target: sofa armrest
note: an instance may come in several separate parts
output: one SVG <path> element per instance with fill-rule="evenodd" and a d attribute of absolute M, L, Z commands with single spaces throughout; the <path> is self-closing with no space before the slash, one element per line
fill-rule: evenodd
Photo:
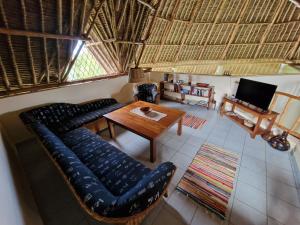
<path fill-rule="evenodd" d="M 161 164 L 154 170 L 149 173 L 130 190 L 124 194 L 118 199 L 117 206 L 121 212 L 123 211 L 128 214 L 133 214 L 141 211 L 147 208 L 152 204 L 163 194 L 167 187 L 176 169 L 175 165 L 170 162 L 166 162 Z"/>

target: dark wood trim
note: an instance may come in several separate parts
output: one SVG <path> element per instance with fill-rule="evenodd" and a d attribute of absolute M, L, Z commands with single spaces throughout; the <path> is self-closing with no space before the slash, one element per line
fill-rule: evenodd
<path fill-rule="evenodd" d="M 15 36 L 19 36 L 34 37 L 46 38 L 51 39 L 70 40 L 77 40 L 86 41 L 91 40 L 88 38 L 79 36 L 75 36 L 58 34 L 53 34 L 49 33 L 39 32 L 30 31 L 13 29 L 5 28 L 0 28 L 0 33 L 3 34 Z"/>
<path fill-rule="evenodd" d="M 63 87 L 77 85 L 102 80 L 113 79 L 121 77 L 126 76 L 129 74 L 127 73 L 116 73 L 114 74 L 108 74 L 104 76 L 100 76 L 92 78 L 81 80 L 68 82 L 60 83 L 47 84 L 39 85 L 34 85 L 20 89 L 18 89 L 7 91 L 0 91 L 0 98 L 11 97 L 19 95 L 28 94 L 37 92 L 50 90 Z"/>

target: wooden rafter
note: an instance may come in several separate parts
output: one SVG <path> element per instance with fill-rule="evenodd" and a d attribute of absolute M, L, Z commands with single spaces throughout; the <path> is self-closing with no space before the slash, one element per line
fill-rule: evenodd
<path fill-rule="evenodd" d="M 33 37 L 45 38 L 50 39 L 69 40 L 74 40 L 87 41 L 91 39 L 88 39 L 90 38 L 67 35 L 54 34 L 42 32 L 38 32 L 22 30 L 12 29 L 4 28 L 0 28 L 0 33 L 3 34 L 14 36 L 18 36 Z"/>
<path fill-rule="evenodd" d="M 182 38 L 180 46 L 176 54 L 175 58 L 175 62 L 177 62 L 180 54 L 187 39 L 190 34 L 191 30 L 192 30 L 192 26 L 196 18 L 196 14 L 198 11 L 199 7 L 201 7 L 202 3 L 201 1 L 197 1 L 191 13 L 188 24 L 187 25 L 186 30 Z"/>
<path fill-rule="evenodd" d="M 216 26 L 219 19 L 223 14 L 223 10 L 226 4 L 226 1 L 222 1 L 222 3 L 220 3 L 220 8 L 218 10 L 217 14 L 213 23 L 210 29 L 210 31 L 206 38 L 206 40 L 202 49 L 199 55 L 198 59 L 200 60 L 202 57 L 204 53 L 205 49 L 205 48 L 208 44 L 211 39 L 211 37 L 214 31 L 215 26 Z"/>
<path fill-rule="evenodd" d="M 7 90 L 8 90 L 12 89 L 10 87 L 10 82 L 8 78 L 4 64 L 3 64 L 1 56 L 0 57 L 0 69 L 1 67 L 3 74 L 2 72 L 2 76 L 4 83 L 4 84 Z"/>
<path fill-rule="evenodd" d="M 83 47 L 85 43 L 83 40 L 77 51 L 74 57 L 74 59 L 70 60 L 72 61 L 68 63 L 68 68 L 62 78 L 65 81 L 67 77 L 67 76 L 71 70 Z M 100 2 L 98 8 L 96 10 L 95 14 L 89 27 L 85 35 L 87 37 L 88 37 L 94 26 L 99 13 L 105 1 L 106 0 L 100 0 Z"/>
<path fill-rule="evenodd" d="M 155 11 L 156 10 L 155 7 L 154 7 L 150 4 L 142 0 L 137 0 L 138 2 L 148 7 L 150 10 Z"/>
<path fill-rule="evenodd" d="M 23 85 L 22 79 L 20 73 L 19 74 L 19 69 L 16 60 L 16 58 L 12 42 L 11 36 L 9 35 L 7 35 L 7 39 L 8 45 L 10 52 L 11 57 L 14 69 L 16 74 L 19 87 L 22 87 Z M 2 0 L 0 0 L 0 11 L 2 15 L 5 26 L 8 30 L 8 24 L 5 11 L 4 9 Z"/>
<path fill-rule="evenodd" d="M 280 0 L 273 16 L 271 23 L 269 23 L 264 33 L 261 38 L 260 42 L 255 54 L 254 58 L 257 58 L 259 55 L 264 43 L 269 35 L 271 29 L 275 23 L 279 15 L 279 14 L 283 7 L 287 2 L 286 0 Z"/>
<path fill-rule="evenodd" d="M 167 40 L 167 36 L 168 37 L 174 22 L 174 18 L 176 14 L 180 4 L 180 0 L 176 0 L 176 2 L 173 11 L 171 15 L 170 21 L 167 25 L 163 33 L 165 33 L 164 34 L 161 40 L 160 46 L 158 50 L 155 55 L 154 62 L 154 63 L 158 61 L 159 58 L 163 48 L 166 40 Z"/>
<path fill-rule="evenodd" d="M 62 10 L 62 0 L 56 0 L 57 2 L 57 21 L 58 31 L 61 36 L 62 33 L 62 17 L 63 19 Z M 56 39 L 56 43 L 57 59 L 57 72 L 58 80 L 59 84 L 61 82 L 61 78 L 60 67 L 61 67 L 60 60 L 61 55 L 60 52 L 60 44 L 58 39 Z M 73 2 L 73 0 L 70 1 Z"/>
<path fill-rule="evenodd" d="M 156 7 L 155 8 L 154 6 L 155 10 L 154 16 L 152 16 L 150 23 L 146 32 L 145 31 L 145 36 L 142 42 L 143 42 L 143 44 L 139 55 L 137 60 L 136 65 L 138 67 L 140 63 L 142 57 L 146 46 L 146 43 L 150 36 L 152 31 L 153 27 L 156 17 L 158 14 L 158 10 L 160 6 L 161 2 L 160 0 Z"/>
<path fill-rule="evenodd" d="M 50 83 L 50 78 L 49 67 L 48 58 L 47 45 L 47 41 L 45 37 L 43 37 L 43 50 L 44 54 L 43 59 L 44 57 L 45 74 L 42 74 L 41 79 L 40 77 L 39 84 L 43 79 L 46 74 L 46 76 L 47 83 Z M 39 0 L 40 13 L 41 21 L 41 29 L 44 34 L 45 29 L 44 18 L 43 0 Z"/>
<path fill-rule="evenodd" d="M 291 50 L 289 55 L 288 58 L 288 59 L 293 60 L 294 57 L 297 52 L 297 51 L 300 47 L 300 34 L 297 41 L 298 42 L 296 42 Z"/>
<path fill-rule="evenodd" d="M 27 53 L 29 57 L 29 62 L 32 75 L 34 85 L 35 84 L 37 84 L 37 77 L 34 66 L 34 62 L 33 58 L 31 45 L 31 41 L 30 37 L 26 37 L 27 49 Z M 27 23 L 27 18 L 25 2 L 24 0 L 21 0 L 21 5 L 23 17 L 23 21 L 24 29 L 27 30 L 28 30 Z"/>
<path fill-rule="evenodd" d="M 239 26 L 245 13 L 246 13 L 246 9 L 247 9 L 250 2 L 250 0 L 246 0 L 246 3 L 245 1 L 241 11 L 240 12 L 239 16 L 232 33 L 228 42 L 225 49 L 224 50 L 222 54 L 221 59 L 225 59 L 228 51 L 236 36 L 238 34 Z"/>

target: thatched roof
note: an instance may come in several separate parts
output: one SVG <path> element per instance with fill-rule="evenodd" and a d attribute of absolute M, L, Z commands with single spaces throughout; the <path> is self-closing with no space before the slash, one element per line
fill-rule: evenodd
<path fill-rule="evenodd" d="M 123 73 L 133 66 L 151 67 L 158 71 L 170 71 L 174 68 L 178 72 L 205 74 L 215 74 L 221 64 L 224 71 L 228 71 L 232 74 L 275 74 L 282 62 L 300 63 L 300 9 L 288 0 L 220 0 L 86 0 L 0 0 L 0 96 L 31 89 L 35 89 L 66 84 L 67 77 L 81 49 L 85 45 L 108 74 L 115 73 Z M 79 48 L 77 40 L 81 41 Z"/>
<path fill-rule="evenodd" d="M 261 73 L 263 74 L 276 73 L 281 64 L 289 60 L 296 62 L 300 62 L 300 9 L 288 0 L 225 0 L 221 1 L 211 0 L 167 0 L 162 2 L 159 8 L 150 37 L 147 43 L 141 62 L 141 66 L 150 67 L 158 71 L 170 71 L 183 72 L 203 74 L 214 74 L 218 65 L 224 65 L 224 70 L 228 70 L 233 74 Z"/>
<path fill-rule="evenodd" d="M 27 90 L 36 89 L 64 84 L 67 80 L 67 76 L 75 62 L 80 51 L 85 44 L 108 73 L 122 73 L 127 71 L 129 65 L 135 60 L 137 47 L 142 44 L 152 26 L 145 27 L 148 22 L 150 13 L 155 11 L 158 7 L 157 0 L 41 0 L 0 0 L 0 96 L 20 92 Z M 79 48 L 77 40 L 82 41 Z"/>

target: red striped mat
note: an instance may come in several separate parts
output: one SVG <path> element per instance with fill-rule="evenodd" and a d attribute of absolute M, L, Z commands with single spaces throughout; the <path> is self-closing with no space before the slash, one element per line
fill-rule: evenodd
<path fill-rule="evenodd" d="M 187 114 L 183 117 L 183 121 L 182 124 L 189 127 L 196 129 L 200 128 L 205 124 L 206 120 L 192 115 Z"/>
<path fill-rule="evenodd" d="M 197 202 L 203 205 L 224 219 L 226 215 L 228 203 L 232 192 L 234 183 L 237 166 L 238 166 L 239 156 L 213 145 L 207 144 L 203 144 L 177 186 L 177 189 L 190 197 Z"/>

